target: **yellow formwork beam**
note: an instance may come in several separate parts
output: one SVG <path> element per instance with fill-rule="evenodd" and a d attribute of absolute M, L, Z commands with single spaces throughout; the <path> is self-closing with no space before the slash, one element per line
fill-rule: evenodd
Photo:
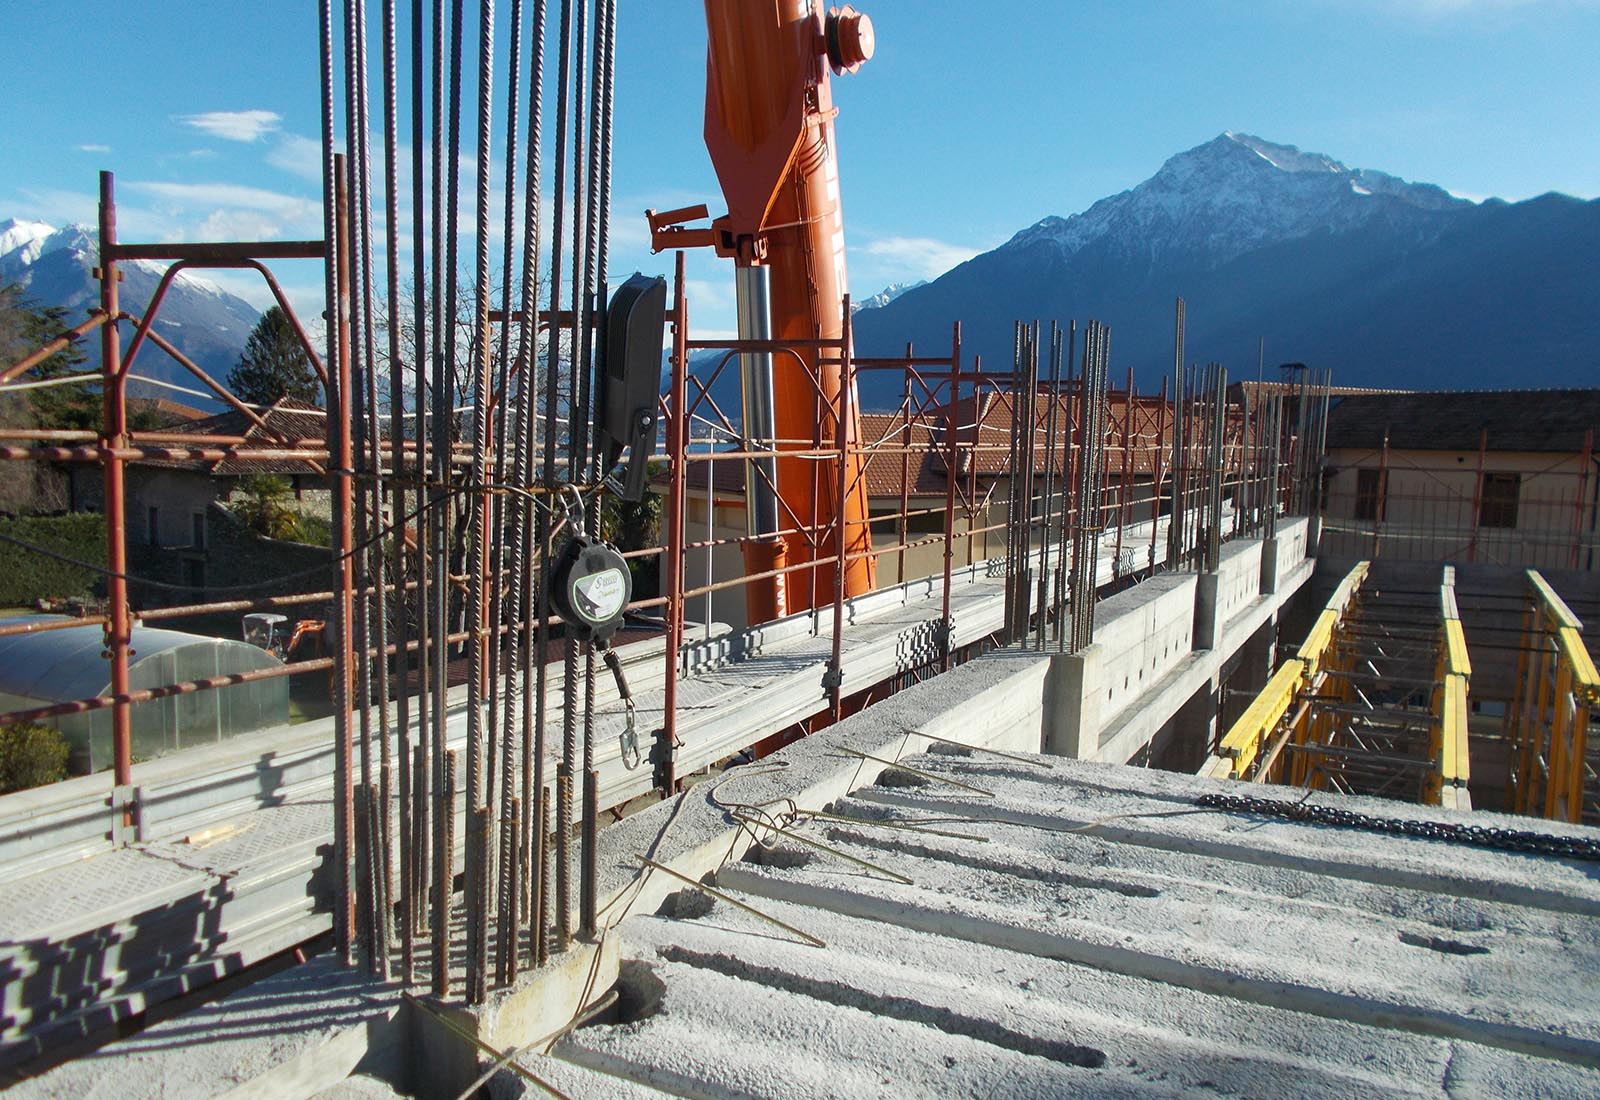
<path fill-rule="evenodd" d="M 1509 786 L 1515 811 L 1576 823 L 1583 819 L 1589 709 L 1600 704 L 1600 676 L 1581 636 L 1582 623 L 1537 570 L 1527 570 L 1530 591 L 1520 655 L 1516 694 L 1508 717 L 1507 730 L 1513 749 Z"/>
<path fill-rule="evenodd" d="M 1536 569 L 1528 569 L 1527 574 L 1533 593 L 1534 602 L 1555 628 L 1568 627 L 1581 630 L 1581 621 L 1573 614 L 1568 606 Z"/>
<path fill-rule="evenodd" d="M 1297 653 L 1297 658 L 1306 664 L 1306 679 L 1314 678 L 1333 641 L 1338 625 L 1367 576 L 1370 566 L 1370 561 L 1360 561 L 1342 579 L 1317 619 Z"/>
<path fill-rule="evenodd" d="M 1470 762 L 1468 746 L 1468 682 L 1465 676 L 1453 674 L 1446 677 L 1440 719 L 1442 734 L 1441 759 L 1441 772 L 1444 786 L 1468 787 L 1470 777 Z"/>
<path fill-rule="evenodd" d="M 1471 666 L 1455 594 L 1455 569 L 1447 565 L 1443 571 L 1440 598 L 1442 625 L 1437 670 L 1439 685 L 1434 692 L 1432 706 L 1436 722 L 1432 739 L 1435 772 L 1429 783 L 1430 802 L 1453 808 L 1471 808 L 1467 790 L 1470 777 L 1468 722 L 1468 701 Z"/>
<path fill-rule="evenodd" d="M 1280 667 L 1223 738 L 1220 744 L 1221 756 L 1231 762 L 1232 778 L 1242 778 L 1256 758 L 1266 737 L 1274 731 L 1287 713 L 1306 678 L 1306 663 L 1296 658 L 1291 658 Z"/>
<path fill-rule="evenodd" d="M 1284 720 L 1302 689 L 1314 680 L 1335 639 L 1338 625 L 1367 576 L 1371 562 L 1363 561 L 1356 564 L 1341 580 L 1297 653 L 1281 665 L 1219 743 L 1219 754 L 1209 759 L 1199 772 L 1202 776 L 1244 778 L 1260 753 L 1265 742 Z"/>
<path fill-rule="evenodd" d="M 1317 619 L 1297 653 L 1297 659 L 1306 663 L 1313 673 L 1319 668 L 1321 659 L 1332 642 L 1333 634 L 1340 618 L 1340 611 L 1328 608 L 1320 612 Z"/>
<path fill-rule="evenodd" d="M 1572 668 L 1573 688 L 1575 693 L 1587 699 L 1590 705 L 1600 704 L 1600 674 L 1582 639 L 1579 629 L 1564 625 L 1555 632 L 1556 645 L 1564 661 Z"/>
<path fill-rule="evenodd" d="M 1457 675 L 1469 678 L 1472 670 L 1462 626 L 1459 619 L 1446 619 L 1444 626 L 1445 667 L 1447 675 Z"/>

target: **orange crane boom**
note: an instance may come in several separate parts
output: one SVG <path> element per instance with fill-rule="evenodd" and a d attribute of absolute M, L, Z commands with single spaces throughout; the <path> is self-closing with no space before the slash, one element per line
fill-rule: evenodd
<path fill-rule="evenodd" d="M 854 72 L 873 55 L 874 41 L 871 20 L 850 6 L 824 13 L 819 0 L 705 0 L 708 35 L 705 140 L 729 209 L 705 234 L 662 224 L 679 215 L 704 215 L 703 208 L 651 217 L 657 248 L 690 242 L 708 244 L 735 261 L 740 338 L 761 340 L 840 340 L 844 331 L 847 284 L 843 221 L 829 72 Z M 846 457 L 842 499 L 836 467 L 782 456 L 780 451 L 834 446 L 843 373 L 834 351 L 798 346 L 794 353 L 741 355 L 745 433 L 753 449 L 776 439 L 780 457 L 746 463 L 747 538 L 742 542 L 747 575 L 835 555 L 835 540 L 781 532 L 807 526 L 826 533 L 842 516 L 847 554 L 842 586 L 847 597 L 872 590 L 876 581 L 860 452 Z M 832 562 L 747 586 L 748 620 L 763 621 L 833 601 L 836 572 Z M 858 405 L 853 382 L 844 430 L 852 446 L 859 444 Z"/>

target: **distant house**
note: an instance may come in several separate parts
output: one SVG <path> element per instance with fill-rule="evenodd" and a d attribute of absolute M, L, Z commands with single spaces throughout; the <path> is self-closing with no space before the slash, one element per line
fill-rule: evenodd
<path fill-rule="evenodd" d="M 1597 509 L 1600 499 L 1600 471 L 1595 446 L 1600 424 L 1600 389 L 1366 394 L 1337 398 L 1330 413 L 1323 479 L 1323 554 L 1376 556 L 1424 561 L 1592 570 L 1600 568 Z"/>
<path fill-rule="evenodd" d="M 331 507 L 325 469 L 317 462 L 295 458 L 254 459 L 176 458 L 147 458 L 128 464 L 125 480 L 125 518 L 130 558 L 136 575 L 199 588 L 233 579 L 241 571 L 241 563 L 223 559 L 216 544 L 220 536 L 231 545 L 240 539 L 236 521 L 221 518 L 213 508 L 233 500 L 245 478 L 255 475 L 276 475 L 288 481 L 297 509 L 327 518 Z M 311 404 L 285 397 L 259 414 L 259 422 L 236 409 L 176 424 L 164 430 L 178 436 L 244 438 L 242 446 L 276 450 L 307 440 L 321 441 L 325 431 L 325 412 Z M 79 465 L 71 470 L 71 508 L 75 511 L 103 511 L 104 489 L 100 468 Z M 196 439 L 194 447 L 221 447 Z M 228 525 L 227 531 L 216 530 L 218 520 Z M 185 444 L 175 440 L 165 445 L 177 448 Z"/>
<path fill-rule="evenodd" d="M 943 570 L 943 535 L 949 482 L 948 414 L 942 407 L 922 417 L 900 413 L 862 413 L 860 444 L 866 451 L 864 468 L 880 586 L 931 575 Z M 1012 477 L 1010 450 L 1014 416 L 1010 397 L 987 393 L 963 399 L 956 408 L 958 463 L 954 488 L 954 563 L 958 568 L 1003 552 Z M 1105 525 L 1132 524 L 1168 512 L 1170 485 L 1158 492 L 1155 477 L 1170 478 L 1172 419 L 1171 405 L 1159 397 L 1113 392 L 1105 395 Z M 686 474 L 686 541 L 693 546 L 685 557 L 686 585 L 691 589 L 743 574 L 744 564 L 735 541 L 745 535 L 744 461 L 719 458 L 694 445 Z M 1072 455 L 1065 444 L 1077 416 L 1075 399 L 1058 397 L 1053 419 L 1048 397 L 1035 404 L 1034 513 L 1043 513 L 1045 471 L 1050 470 L 1052 510 L 1058 516 Z M 743 625 L 744 592 L 735 586 L 689 599 L 690 616 Z M 1243 415 L 1230 408 L 1225 441 L 1230 463 L 1238 465 Z M 1145 558 L 1129 548 L 1128 570 L 1142 569 Z M 1055 427 L 1055 447 L 1048 443 L 1052 421 Z M 901 542 L 926 544 L 899 549 Z M 653 487 L 664 493 L 664 479 Z"/>

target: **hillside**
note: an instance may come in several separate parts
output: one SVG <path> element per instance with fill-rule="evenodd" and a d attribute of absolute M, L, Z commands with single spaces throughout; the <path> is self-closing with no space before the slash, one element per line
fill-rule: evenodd
<path fill-rule="evenodd" d="M 1072 217 L 1046 217 L 995 249 L 854 319 L 859 354 L 895 354 L 909 340 L 928 348 L 947 344 L 952 319 L 963 321 L 965 348 L 995 367 L 1010 367 L 1013 319 L 1101 319 L 1113 329 L 1113 376 L 1132 365 L 1142 386 L 1154 386 L 1171 367 L 1173 298 L 1187 299 L 1189 359 L 1221 361 L 1236 372 L 1254 376 L 1259 338 L 1265 337 L 1268 365 L 1291 359 L 1333 369 L 1342 384 L 1412 388 L 1572 385 L 1595 378 L 1600 368 L 1600 285 L 1591 263 L 1600 250 L 1600 203 L 1552 194 L 1518 203 L 1469 203 L 1433 185 L 1414 183 L 1245 135 L 1228 133 L 1169 159 L 1153 177 Z M 870 390 L 862 395 L 867 407 L 892 406 L 895 395 Z"/>

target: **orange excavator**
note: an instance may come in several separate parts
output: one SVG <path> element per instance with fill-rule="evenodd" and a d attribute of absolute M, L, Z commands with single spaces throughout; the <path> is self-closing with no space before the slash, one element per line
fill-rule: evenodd
<path fill-rule="evenodd" d="M 869 17 L 848 6 L 823 12 L 820 0 L 705 0 L 708 35 L 705 138 L 729 211 L 705 229 L 683 224 L 710 216 L 705 206 L 649 213 L 655 250 L 706 245 L 735 263 L 739 338 L 748 341 L 799 342 L 776 355 L 761 349 L 740 354 L 746 451 L 776 450 L 776 456 L 746 460 L 747 537 L 741 542 L 747 576 L 836 556 L 835 540 L 826 536 L 842 515 L 846 558 L 842 585 L 846 597 L 871 591 L 875 575 L 860 451 L 848 455 L 841 483 L 837 466 L 793 458 L 782 453 L 835 447 L 844 381 L 838 350 L 816 345 L 841 339 L 845 330 L 846 261 L 830 75 L 856 72 L 874 53 L 874 33 Z M 752 582 L 747 587 L 747 618 L 754 624 L 833 602 L 837 576 L 832 562 Z M 859 446 L 859 418 L 852 381 L 843 426 L 851 447 Z"/>

